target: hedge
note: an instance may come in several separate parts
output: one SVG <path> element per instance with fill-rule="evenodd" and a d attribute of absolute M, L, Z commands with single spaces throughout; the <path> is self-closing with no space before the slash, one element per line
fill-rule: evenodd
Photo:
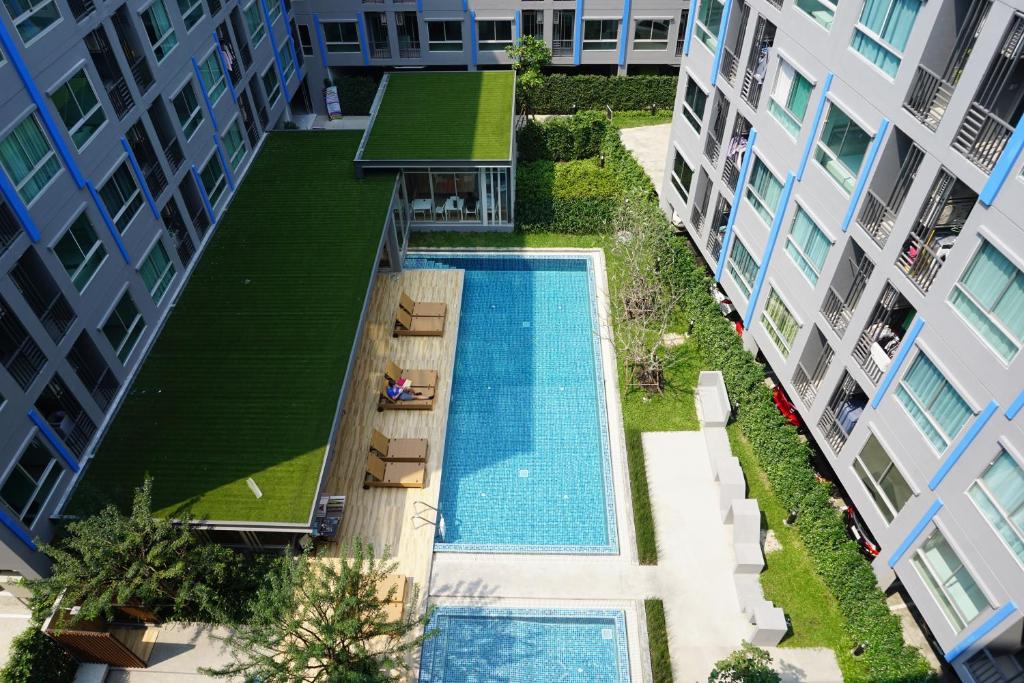
<path fill-rule="evenodd" d="M 532 112 L 540 114 L 568 114 L 584 110 L 601 110 L 610 105 L 614 111 L 649 109 L 652 104 L 659 108 L 672 110 L 674 103 L 678 76 L 611 76 L 554 74 L 542 77 L 543 82 L 532 97 Z"/>
<path fill-rule="evenodd" d="M 818 480 L 810 463 L 811 450 L 774 407 L 770 390 L 764 385 L 765 370 L 745 348 L 728 320 L 723 317 L 709 291 L 713 281 L 686 240 L 672 237 L 666 220 L 664 248 L 675 250 L 677 258 L 665 260 L 672 265 L 659 271 L 674 291 L 683 291 L 682 311 L 692 321 L 691 342 L 702 351 L 706 367 L 721 369 L 738 422 L 778 498 L 787 509 L 797 510 L 796 527 L 807 548 L 815 568 L 837 600 L 853 641 L 867 644 L 861 659 L 872 683 L 910 683 L 933 680 L 933 674 L 918 650 L 905 644 L 899 618 L 890 611 L 871 568 L 847 534 L 840 515 L 830 501 L 830 487 Z M 621 143 L 617 130 L 610 130 L 602 143 L 602 151 L 621 188 L 643 188 L 650 202 L 657 202 L 650 179 Z"/>
<path fill-rule="evenodd" d="M 521 164 L 517 167 L 515 208 L 517 228 L 526 232 L 560 232 L 574 234 L 599 234 L 609 231 L 619 200 L 620 191 L 615 174 L 608 168 L 603 168 L 593 159 L 565 162 L 539 161 Z"/>
<path fill-rule="evenodd" d="M 601 143 L 609 127 L 608 118 L 600 111 L 585 111 L 566 118 L 555 118 L 542 123 L 529 119 L 517 132 L 518 154 L 519 163 L 542 160 L 561 161 L 577 160 L 598 156 Z"/>
<path fill-rule="evenodd" d="M 379 83 L 377 79 L 363 76 L 341 75 L 333 78 L 334 85 L 338 88 L 339 103 L 342 113 L 347 116 L 352 115 L 364 116 L 369 114 L 372 103 L 376 95 Z"/>
<path fill-rule="evenodd" d="M 11 644 L 7 663 L 0 672 L 0 683 L 70 683 L 74 679 L 78 664 L 61 646 L 40 631 L 38 623 L 32 622 L 28 628 L 13 639 Z"/>

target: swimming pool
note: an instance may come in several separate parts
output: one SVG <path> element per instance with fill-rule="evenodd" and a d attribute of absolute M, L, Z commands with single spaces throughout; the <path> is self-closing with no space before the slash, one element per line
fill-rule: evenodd
<path fill-rule="evenodd" d="M 608 553 L 618 552 L 607 415 L 597 312 L 594 260 L 588 256 L 541 255 L 410 253 L 406 268 L 459 268 L 465 271 L 454 375 L 448 419 L 439 504 L 445 533 L 434 545 L 437 551 L 490 552 Z"/>
<path fill-rule="evenodd" d="M 624 612 L 615 610 L 510 609 L 442 606 L 433 615 L 429 628 L 438 628 L 438 634 L 423 645 L 420 666 L 419 683 L 468 683 L 500 681 L 506 683 L 570 682 L 575 683 L 629 683 L 629 664 Z"/>

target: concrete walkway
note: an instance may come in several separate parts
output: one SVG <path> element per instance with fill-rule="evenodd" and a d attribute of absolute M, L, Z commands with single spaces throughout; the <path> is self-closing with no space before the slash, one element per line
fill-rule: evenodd
<path fill-rule="evenodd" d="M 622 129 L 621 134 L 623 144 L 629 149 L 651 179 L 657 192 L 660 193 L 664 177 L 667 154 L 666 150 L 670 148 L 670 132 L 671 124 L 656 125 Z"/>

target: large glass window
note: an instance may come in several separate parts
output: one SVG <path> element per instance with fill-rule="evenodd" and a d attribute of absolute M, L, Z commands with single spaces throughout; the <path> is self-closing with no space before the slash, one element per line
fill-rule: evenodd
<path fill-rule="evenodd" d="M 273 66 L 269 66 L 261 77 L 268 104 L 271 108 L 275 104 L 280 95 L 280 86 L 278 77 L 274 72 Z"/>
<path fill-rule="evenodd" d="M 922 580 L 956 631 L 963 630 L 988 604 L 987 599 L 966 567 L 938 529 L 936 528 L 911 558 L 911 562 Z"/>
<path fill-rule="evenodd" d="M 102 327 L 102 332 L 111 345 L 118 359 L 123 363 L 125 362 L 135 347 L 145 328 L 145 323 L 130 294 L 126 291 L 116 305 L 107 320 Z"/>
<path fill-rule="evenodd" d="M 607 19 L 584 19 L 584 32 L 582 46 L 583 50 L 613 50 L 617 47 L 619 20 Z"/>
<path fill-rule="evenodd" d="M 200 64 L 199 69 L 206 91 L 211 103 L 216 103 L 227 88 L 225 76 L 220 64 L 218 55 L 215 49 Z"/>
<path fill-rule="evenodd" d="M 749 299 L 758 270 L 758 266 L 743 243 L 736 237 L 732 242 L 729 257 L 726 264 L 728 270 L 745 296 Z"/>
<path fill-rule="evenodd" d="M 140 189 L 126 161 L 121 163 L 111 176 L 100 189 L 99 193 L 107 210 L 115 224 L 119 232 L 123 234 L 142 206 L 143 200 Z"/>
<path fill-rule="evenodd" d="M 141 14 L 144 27 L 158 63 L 163 61 L 166 57 L 177 44 L 178 40 L 174 31 L 162 0 L 156 0 Z"/>
<path fill-rule="evenodd" d="M 61 167 L 35 116 L 29 115 L 9 133 L 0 143 L 0 161 L 24 202 L 28 205 L 58 173 Z"/>
<path fill-rule="evenodd" d="M 361 51 L 356 22 L 329 22 L 322 25 L 327 53 L 355 53 Z"/>
<path fill-rule="evenodd" d="M 69 227 L 65 233 L 54 246 L 54 251 L 78 292 L 82 292 L 106 257 L 107 253 L 105 248 L 99 240 L 87 215 L 83 212 Z"/>
<path fill-rule="evenodd" d="M 850 46 L 890 77 L 896 76 L 903 52 L 913 27 L 922 0 L 865 0 L 859 21 L 855 27 Z"/>
<path fill-rule="evenodd" d="M 428 35 L 428 50 L 433 51 L 463 51 L 462 28 L 462 21 L 427 21 Z"/>
<path fill-rule="evenodd" d="M 815 21 L 825 28 L 830 29 L 833 23 L 836 9 L 838 3 L 830 0 L 796 0 L 795 5 L 809 15 Z"/>
<path fill-rule="evenodd" d="M 202 0 L 177 0 L 178 6 L 187 31 L 194 27 L 200 21 L 204 14 Z"/>
<path fill-rule="evenodd" d="M 897 387 L 896 396 L 923 434 L 936 450 L 941 453 L 961 430 L 973 413 L 971 409 L 952 385 L 945 379 L 940 371 L 924 354 L 919 352 L 914 362 Z"/>
<path fill-rule="evenodd" d="M 1004 449 L 993 463 L 988 467 L 980 479 L 971 486 L 969 494 L 997 533 L 1020 562 L 1024 563 L 1024 468 Z"/>
<path fill-rule="evenodd" d="M 832 243 L 805 211 L 802 207 L 798 206 L 790 233 L 787 239 L 786 250 L 801 271 L 812 284 L 816 284 Z"/>
<path fill-rule="evenodd" d="M 162 242 L 158 240 L 140 267 L 139 273 L 148 291 L 156 304 L 160 303 L 175 275 L 175 268 Z"/>
<path fill-rule="evenodd" d="M 695 21 L 694 28 L 698 40 L 707 47 L 710 51 L 714 52 L 717 45 L 717 39 L 720 28 L 724 4 L 719 0 L 700 0 L 698 11 Z"/>
<path fill-rule="evenodd" d="M 477 22 L 478 34 L 478 49 L 481 51 L 499 51 L 503 50 L 512 43 L 512 22 L 505 20 L 482 20 Z"/>
<path fill-rule="evenodd" d="M 215 206 L 224 193 L 226 186 L 226 178 L 221 164 L 216 154 L 213 154 L 200 173 L 200 177 L 202 182 L 211 206 Z"/>
<path fill-rule="evenodd" d="M 671 179 L 673 185 L 685 203 L 688 199 L 693 177 L 693 170 L 677 150 L 675 154 Z"/>
<path fill-rule="evenodd" d="M 9 14 L 24 43 L 28 43 L 40 34 L 48 27 L 60 19 L 60 13 L 53 0 L 3 0 Z"/>
<path fill-rule="evenodd" d="M 686 120 L 695 131 L 700 134 L 702 121 L 705 110 L 707 97 L 706 93 L 700 88 L 692 77 L 688 77 L 687 84 L 682 105 L 682 112 Z"/>
<path fill-rule="evenodd" d="M 665 20 L 646 19 L 637 21 L 634 28 L 633 45 L 633 50 L 666 50 L 668 45 L 669 21 Z"/>
<path fill-rule="evenodd" d="M 190 139 L 203 120 L 203 115 L 201 111 L 192 81 L 190 80 L 172 100 L 173 107 L 186 139 Z"/>
<path fill-rule="evenodd" d="M 755 157 L 752 166 L 745 194 L 747 199 L 764 222 L 770 226 L 772 222 L 781 197 L 782 184 L 771 172 L 759 157 Z"/>
<path fill-rule="evenodd" d="M 901 473 L 876 437 L 872 433 L 858 456 L 854 459 L 852 467 L 887 523 L 891 522 L 914 493 Z"/>
<path fill-rule="evenodd" d="M 793 342 L 801 326 L 773 287 L 769 293 L 761 319 L 762 324 L 768 335 L 781 353 L 783 357 L 788 357 Z"/>
<path fill-rule="evenodd" d="M 1024 343 L 1024 273 L 989 242 L 983 240 L 982 245 L 961 277 L 952 290 L 949 299 L 951 305 L 963 318 L 1004 361 L 1009 361 L 1015 357 Z"/>
<path fill-rule="evenodd" d="M 813 87 L 810 82 L 785 61 L 780 60 L 775 82 L 768 104 L 768 110 L 772 115 L 788 133 L 794 137 L 798 135 L 806 112 Z"/>
<path fill-rule="evenodd" d="M 834 104 L 830 104 L 828 114 L 816 147 L 815 158 L 825 170 L 843 189 L 847 193 L 851 193 L 866 152 L 873 137 L 862 129 L 844 112 Z"/>
<path fill-rule="evenodd" d="M 27 526 L 31 527 L 61 475 L 63 470 L 53 455 L 38 437 L 33 437 L 13 468 L 9 472 L 0 490 L 0 498 L 8 509 Z"/>
<path fill-rule="evenodd" d="M 278 53 L 284 76 L 285 83 L 295 74 L 295 66 L 289 45 L 286 41 L 279 48 Z"/>
<path fill-rule="evenodd" d="M 105 114 L 95 94 L 85 70 L 81 69 L 54 91 L 51 98 L 77 149 L 81 150 L 100 128 L 106 120 Z"/>
<path fill-rule="evenodd" d="M 282 12 L 280 2 L 280 0 L 265 0 L 268 10 L 268 14 L 270 18 L 270 24 L 272 25 L 280 17 Z"/>
<path fill-rule="evenodd" d="M 222 138 L 228 162 L 232 170 L 237 170 L 245 156 L 246 148 L 238 118 L 236 118 L 227 128 Z"/>
<path fill-rule="evenodd" d="M 259 45 L 266 36 L 266 26 L 264 22 L 259 4 L 261 0 L 255 0 L 245 7 L 243 14 L 246 26 L 253 48 Z M 325 34 L 327 24 L 324 24 Z"/>

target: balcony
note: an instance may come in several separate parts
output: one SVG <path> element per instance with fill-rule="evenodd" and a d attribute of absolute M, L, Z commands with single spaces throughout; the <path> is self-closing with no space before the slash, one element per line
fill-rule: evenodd
<path fill-rule="evenodd" d="M 563 40 L 559 40 L 557 39 L 552 41 L 552 56 L 557 57 L 571 57 L 573 54 L 573 39 Z"/>
<path fill-rule="evenodd" d="M 818 425 L 824 435 L 825 440 L 836 454 L 841 451 L 857 424 L 868 402 L 867 396 L 849 372 L 844 371 L 843 375 L 822 415 L 819 420 Z"/>
<path fill-rule="evenodd" d="M 30 250 L 25 252 L 10 272 L 11 279 L 54 342 L 60 342 L 69 328 L 76 318 L 76 314 L 60 290 L 58 286 L 35 251 Z"/>
<path fill-rule="evenodd" d="M 971 104 L 951 146 L 986 173 L 991 171 L 1013 133 L 1013 127 L 994 113 L 976 102 Z"/>
<path fill-rule="evenodd" d="M 710 179 L 702 166 L 699 172 L 696 189 L 695 198 L 691 212 L 691 225 L 696 234 L 700 234 L 709 203 L 712 185 Z"/>
<path fill-rule="evenodd" d="M 118 118 L 122 120 L 133 107 L 134 103 L 132 95 L 115 56 L 112 51 L 105 29 L 101 26 L 85 36 L 83 40 L 90 54 L 91 58 Z"/>
<path fill-rule="evenodd" d="M 4 200 L 0 198 L 0 255 L 2 255 L 22 231 L 13 213 L 10 208 Z"/>
<path fill-rule="evenodd" d="M 46 356 L 4 301 L 0 298 L 0 363 L 23 390 L 27 390 L 46 363 Z"/>
<path fill-rule="evenodd" d="M 916 314 L 915 310 L 901 293 L 891 283 L 887 283 L 867 323 L 852 352 L 853 357 L 871 380 L 876 386 L 889 367 Z"/>
<path fill-rule="evenodd" d="M 95 5 L 93 0 L 69 0 L 68 4 L 76 21 L 80 22 L 95 11 Z"/>
<path fill-rule="evenodd" d="M 774 43 L 776 26 L 759 15 L 756 25 L 750 54 L 744 75 L 741 91 L 741 96 L 754 110 L 758 108 L 760 98 L 769 62 L 770 50 Z"/>
<path fill-rule="evenodd" d="M 847 242 L 842 257 L 827 291 L 821 309 L 822 315 L 837 335 L 842 337 L 847 329 L 875 266 L 854 239 Z"/>
<path fill-rule="evenodd" d="M 178 139 L 172 139 L 163 149 L 164 155 L 173 173 L 176 173 L 184 161 L 184 156 Z"/>
<path fill-rule="evenodd" d="M 191 222 L 198 235 L 204 235 L 210 224 L 209 218 L 204 210 L 201 206 L 198 211 L 194 211 L 190 215 Z"/>
<path fill-rule="evenodd" d="M 720 68 L 720 74 L 730 85 L 734 85 L 739 63 L 738 56 L 741 52 L 744 44 L 746 28 L 748 24 L 750 8 L 743 0 L 737 0 L 738 6 L 733 7 L 733 18 L 738 17 L 739 21 L 730 21 L 727 30 L 723 47 Z M 681 23 L 681 27 L 686 25 Z"/>
<path fill-rule="evenodd" d="M 387 41 L 375 41 L 370 44 L 370 57 L 373 59 L 389 59 L 391 55 L 390 47 Z"/>
<path fill-rule="evenodd" d="M 704 154 L 712 165 L 716 164 L 720 154 L 729 108 L 728 102 L 720 91 L 716 91 L 715 104 L 711 114 L 710 124 L 704 148 Z"/>
<path fill-rule="evenodd" d="M 195 253 L 195 246 L 184 222 L 175 199 L 171 197 L 161 211 L 161 219 L 167 232 L 171 238 L 182 265 L 188 265 Z"/>
<path fill-rule="evenodd" d="M 90 418 L 59 375 L 55 375 L 34 404 L 37 411 L 53 430 L 64 442 L 72 453 L 79 457 L 84 455 L 90 441 L 96 430 L 96 425 Z"/>
<path fill-rule="evenodd" d="M 793 377 L 793 383 L 799 396 L 806 406 L 810 406 L 813 402 L 821 382 L 827 372 L 834 355 L 834 351 L 820 330 L 815 325 L 802 353 Z"/>
<path fill-rule="evenodd" d="M 152 73 L 144 57 L 139 57 L 130 64 L 130 70 L 138 88 L 142 93 L 146 93 L 154 83 Z"/>
<path fill-rule="evenodd" d="M 110 406 L 120 387 L 119 382 L 108 366 L 92 340 L 87 333 L 83 331 L 69 351 L 67 357 L 68 362 L 77 376 L 101 410 L 105 410 Z"/>
<path fill-rule="evenodd" d="M 752 127 L 745 118 L 737 114 L 733 126 L 733 133 L 728 142 L 722 176 L 723 180 L 730 189 L 734 191 L 738 182 L 739 170 L 743 156 L 749 143 L 749 134 Z"/>
<path fill-rule="evenodd" d="M 418 40 L 405 39 L 399 34 L 399 57 L 404 59 L 415 58 L 420 58 L 422 54 L 421 46 Z"/>
<path fill-rule="evenodd" d="M 945 80 L 923 65 L 919 65 L 908 92 L 904 105 L 916 118 L 932 130 L 936 130 L 938 125 L 948 106 L 954 91 L 955 85 Z"/>
<path fill-rule="evenodd" d="M 896 128 L 893 145 L 892 156 L 886 150 L 873 177 L 871 188 L 867 190 L 865 198 L 858 215 L 857 222 L 879 247 L 884 247 L 893 230 L 898 214 L 901 209 L 907 193 L 914 181 L 924 153 L 916 144 L 908 141 L 906 145 L 901 145 L 897 138 L 907 138 Z M 894 178 L 890 170 L 898 164 L 899 169 Z M 879 193 L 887 197 L 883 200 Z"/>

